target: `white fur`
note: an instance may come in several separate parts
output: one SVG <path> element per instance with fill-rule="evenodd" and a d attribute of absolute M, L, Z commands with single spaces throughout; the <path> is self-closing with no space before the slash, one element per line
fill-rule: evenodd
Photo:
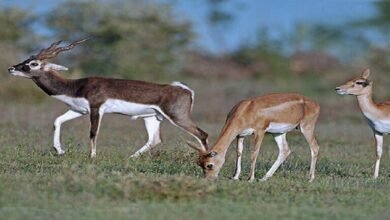
<path fill-rule="evenodd" d="M 377 147 L 376 152 L 377 159 L 375 165 L 374 176 L 375 180 L 379 175 L 380 161 L 382 155 L 383 147 L 383 136 L 378 134 L 375 134 L 376 143 Z"/>
<path fill-rule="evenodd" d="M 369 126 L 376 131 L 377 131 L 383 134 L 389 134 L 390 132 L 390 121 L 388 120 L 371 120 L 367 117 L 366 117 L 368 121 Z"/>
<path fill-rule="evenodd" d="M 64 154 L 65 151 L 61 148 L 60 138 L 61 124 L 65 122 L 76 118 L 82 116 L 82 114 L 71 110 L 68 110 L 67 112 L 60 116 L 56 118 L 55 122 L 54 123 L 54 141 L 53 139 L 54 144 L 53 146 L 56 150 L 59 155 Z"/>
<path fill-rule="evenodd" d="M 252 128 L 248 128 L 244 130 L 238 135 L 241 136 L 245 136 L 252 135 L 253 134 L 255 130 Z"/>
<path fill-rule="evenodd" d="M 145 125 L 147 132 L 148 136 L 148 140 L 146 144 L 135 153 L 132 155 L 130 156 L 134 158 L 137 157 L 146 151 L 160 143 L 161 143 L 160 133 L 159 128 L 160 130 L 160 125 L 161 121 L 156 117 L 148 117 L 144 118 Z"/>
<path fill-rule="evenodd" d="M 10 72 L 12 75 L 17 76 L 28 78 L 30 78 L 32 77 L 24 73 L 19 71 L 14 70 Z"/>
<path fill-rule="evenodd" d="M 241 172 L 241 164 L 243 148 L 244 139 L 243 137 L 239 137 L 237 140 L 237 146 L 236 153 L 237 151 L 236 168 L 235 173 L 233 177 L 234 180 L 238 180 Z"/>
<path fill-rule="evenodd" d="M 57 64 L 51 63 L 46 63 L 44 67 L 44 70 L 47 71 L 52 70 L 63 71 L 67 71 L 68 69 L 68 68 Z"/>
<path fill-rule="evenodd" d="M 90 106 L 88 100 L 84 98 L 77 98 L 64 95 L 54 95 L 52 97 L 61 101 L 67 104 L 70 108 L 72 110 L 76 112 L 78 112 L 82 114 L 86 114 L 90 112 Z"/>
<path fill-rule="evenodd" d="M 145 116 L 149 117 L 157 115 L 158 111 L 156 110 L 156 106 L 152 105 L 134 103 L 116 99 L 107 99 L 105 103 L 100 107 L 104 109 L 104 113 L 116 113 L 121 114 L 130 115 L 134 118 Z"/>
<path fill-rule="evenodd" d="M 261 180 L 264 181 L 271 177 L 279 167 L 286 159 L 291 152 L 288 146 L 286 138 L 286 133 L 282 133 L 284 134 L 274 136 L 275 142 L 276 142 L 279 149 L 279 153 L 277 159 L 272 166 Z"/>
<path fill-rule="evenodd" d="M 271 122 L 269 126 L 267 127 L 266 132 L 271 133 L 284 133 L 288 132 L 292 130 L 297 126 L 296 124 L 278 123 Z"/>

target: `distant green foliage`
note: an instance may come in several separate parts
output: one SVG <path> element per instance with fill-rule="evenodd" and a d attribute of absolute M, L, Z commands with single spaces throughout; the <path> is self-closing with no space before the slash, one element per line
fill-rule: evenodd
<path fill-rule="evenodd" d="M 0 31 L 0 42 L 4 43 L 5 42 L 12 43 L 17 42 L 25 36 L 31 33 L 31 25 L 34 19 L 29 13 L 23 10 L 15 8 L 4 8 L 0 10 L 0 29 L 3 31 Z"/>
<path fill-rule="evenodd" d="M 174 74 L 180 71 L 181 64 L 181 55 L 190 40 L 192 35 L 190 25 L 185 22 L 179 22 L 173 17 L 170 5 L 146 1 L 131 1 L 67 1 L 60 5 L 46 16 L 47 25 L 54 33 L 56 39 L 60 38 L 69 41 L 89 37 L 91 41 L 80 47 L 77 59 L 83 72 L 87 74 L 118 75 L 127 78 L 158 78 L 168 74 Z"/>
<path fill-rule="evenodd" d="M 267 29 L 263 29 L 259 31 L 256 42 L 252 45 L 244 45 L 232 54 L 233 59 L 242 64 L 248 66 L 252 67 L 256 71 L 257 75 L 284 75 L 289 72 L 288 67 L 288 59 L 284 52 L 284 46 L 282 42 L 278 40 L 274 40 L 273 38 L 269 36 L 269 33 Z"/>

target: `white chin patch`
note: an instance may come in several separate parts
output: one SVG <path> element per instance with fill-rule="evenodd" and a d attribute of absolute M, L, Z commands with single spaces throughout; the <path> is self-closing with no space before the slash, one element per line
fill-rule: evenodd
<path fill-rule="evenodd" d="M 336 92 L 340 95 L 346 95 L 348 94 L 344 91 L 338 91 Z"/>
<path fill-rule="evenodd" d="M 23 77 L 27 78 L 31 78 L 32 77 L 22 72 L 18 71 L 12 71 L 11 74 L 15 76 Z"/>

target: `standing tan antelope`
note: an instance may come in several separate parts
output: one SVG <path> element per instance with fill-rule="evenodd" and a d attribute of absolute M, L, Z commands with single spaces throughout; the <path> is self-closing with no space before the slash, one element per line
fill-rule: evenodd
<path fill-rule="evenodd" d="M 70 50 L 87 39 L 76 41 L 65 47 L 58 47 L 61 41 L 53 43 L 50 47 L 43 49 L 37 54 L 20 63 L 9 68 L 8 71 L 13 75 L 32 79 L 44 92 L 68 105 L 70 109 L 65 113 L 57 118 L 54 123 L 54 147 L 59 155 L 64 153 L 60 141 L 60 132 L 61 124 L 72 119 L 78 118 L 83 115 L 90 114 L 90 158 L 96 157 L 96 141 L 98 134 L 101 121 L 104 113 L 114 113 L 132 116 L 132 119 L 143 118 L 148 136 L 148 142 L 132 156 L 137 156 L 155 146 L 161 142 L 159 129 L 161 121 L 165 118 L 173 124 L 183 129 L 196 138 L 202 146 L 207 147 L 207 133 L 203 131 L 195 125 L 191 118 L 191 114 L 194 98 L 194 92 L 187 86 L 179 82 L 174 82 L 169 85 L 165 85 L 132 80 L 117 79 L 97 77 L 84 78 L 72 80 L 63 78 L 57 71 L 69 70 L 66 67 L 47 62 L 48 59 L 56 57 L 59 52 Z"/>
<path fill-rule="evenodd" d="M 253 134 L 255 139 L 253 149 L 251 153 L 251 160 L 249 181 L 255 180 L 255 169 L 256 161 L 261 145 L 265 133 L 271 133 L 274 137 L 279 149 L 279 154 L 275 162 L 270 169 L 262 179 L 265 180 L 273 175 L 278 168 L 285 160 L 291 152 L 286 141 L 286 133 L 296 128 L 300 129 L 310 146 L 311 152 L 310 182 L 314 179 L 316 162 L 320 146 L 318 145 L 314 135 L 314 131 L 316 123 L 320 110 L 320 105 L 299 94 L 289 93 L 283 93 L 281 94 L 270 94 L 249 99 L 242 101 L 235 105 L 228 115 L 226 122 L 214 146 L 209 149 L 197 145 L 191 142 L 187 142 L 190 146 L 199 152 L 199 159 L 198 163 L 202 168 L 206 178 L 217 178 L 220 170 L 224 163 L 227 150 L 233 140 L 237 138 L 237 152 L 236 171 L 233 179 L 238 179 L 241 172 L 241 159 L 243 148 L 244 137 Z"/>
<path fill-rule="evenodd" d="M 372 92 L 373 82 L 368 79 L 370 74 L 370 70 L 366 69 L 361 76 L 354 79 L 348 81 L 342 85 L 336 88 L 337 93 L 341 95 L 355 95 L 362 113 L 367 120 L 369 125 L 372 129 L 375 137 L 376 143 L 376 161 L 374 173 L 374 178 L 377 178 L 379 175 L 380 161 L 382 155 L 383 137 L 384 134 L 390 134 L 390 102 L 379 103 L 375 103 L 372 98 Z"/>

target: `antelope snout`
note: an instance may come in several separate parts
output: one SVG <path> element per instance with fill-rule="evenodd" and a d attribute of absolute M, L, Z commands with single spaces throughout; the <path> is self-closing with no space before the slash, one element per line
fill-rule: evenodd
<path fill-rule="evenodd" d="M 13 67 L 9 67 L 8 70 L 8 72 L 11 72 L 15 71 L 15 68 Z"/>
<path fill-rule="evenodd" d="M 339 87 L 336 87 L 335 90 L 339 95 L 345 95 L 348 93 L 346 91 Z"/>

